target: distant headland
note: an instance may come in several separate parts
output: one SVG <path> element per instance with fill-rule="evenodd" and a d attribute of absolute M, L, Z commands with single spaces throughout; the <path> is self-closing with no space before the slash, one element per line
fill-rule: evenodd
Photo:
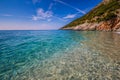
<path fill-rule="evenodd" d="M 85 31 L 83 30 L 88 31 L 96 31 L 94 30 L 101 31 L 120 31 L 120 0 L 104 0 L 93 9 L 88 13 L 83 16 L 82 17 L 75 20 L 61 28 L 59 29 L 66 30 L 78 30 Z"/>

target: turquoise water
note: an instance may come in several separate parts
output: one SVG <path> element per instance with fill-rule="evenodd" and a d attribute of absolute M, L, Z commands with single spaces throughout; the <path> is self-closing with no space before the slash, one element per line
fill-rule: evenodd
<path fill-rule="evenodd" d="M 50 31 L 0 31 L 0 80 L 120 80 L 120 35 L 112 32 L 89 32 L 83 31 L 85 32 L 76 31 L 72 31 L 52 30 Z"/>

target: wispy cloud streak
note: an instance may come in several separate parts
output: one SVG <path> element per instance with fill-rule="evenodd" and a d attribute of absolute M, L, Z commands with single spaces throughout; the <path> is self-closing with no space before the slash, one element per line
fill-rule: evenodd
<path fill-rule="evenodd" d="M 60 0 L 54 0 L 54 1 L 62 4 L 72 8 L 79 12 L 83 14 L 86 14 L 86 12 L 82 10 L 71 5 L 67 3 Z"/>
<path fill-rule="evenodd" d="M 1 14 L 1 16 L 10 17 L 14 15 L 8 14 Z"/>
<path fill-rule="evenodd" d="M 61 21 L 65 22 L 68 21 L 64 19 L 56 16 L 52 16 L 55 18 L 56 18 Z"/>
<path fill-rule="evenodd" d="M 51 4 L 49 5 L 48 10 L 51 10 L 54 4 L 53 3 L 49 3 Z"/>
<path fill-rule="evenodd" d="M 77 14 L 69 14 L 66 16 L 62 18 L 64 19 L 70 19 L 75 18 Z"/>
<path fill-rule="evenodd" d="M 35 3 L 42 1 L 40 0 L 32 0 L 33 4 L 37 4 Z"/>

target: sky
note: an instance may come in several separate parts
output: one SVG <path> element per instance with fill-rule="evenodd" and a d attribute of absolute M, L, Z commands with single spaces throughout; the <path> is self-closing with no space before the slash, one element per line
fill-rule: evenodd
<path fill-rule="evenodd" d="M 47 30 L 60 29 L 58 28 L 62 27 L 72 21 L 86 14 L 103 0 L 0 0 L 0 30 Z"/>

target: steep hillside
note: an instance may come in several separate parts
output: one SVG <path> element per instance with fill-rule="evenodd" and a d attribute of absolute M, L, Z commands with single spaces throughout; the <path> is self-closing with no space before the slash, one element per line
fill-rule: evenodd
<path fill-rule="evenodd" d="M 87 14 L 82 17 L 75 20 L 63 27 L 60 29 L 66 29 L 81 30 L 95 30 L 110 31 L 119 31 L 120 29 L 120 0 L 103 0 L 102 3 L 101 3 L 92 10 Z"/>

